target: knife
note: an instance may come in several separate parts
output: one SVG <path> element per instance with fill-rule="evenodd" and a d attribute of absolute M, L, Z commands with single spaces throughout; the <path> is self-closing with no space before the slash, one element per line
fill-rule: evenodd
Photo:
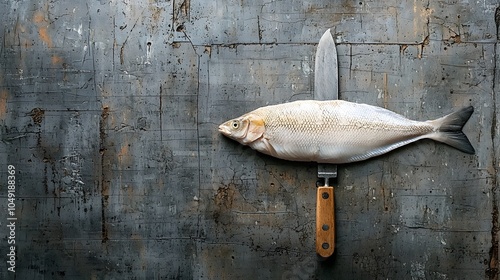
<path fill-rule="evenodd" d="M 334 201 L 334 190 L 333 185 L 337 175 L 337 165 L 327 164 L 318 164 L 317 198 L 316 219 L 316 251 L 318 255 L 324 258 L 330 257 L 333 254 L 335 246 L 335 224 Z M 322 36 L 317 47 L 315 59 L 314 96 L 314 100 L 334 100 L 338 99 L 338 67 L 336 47 L 330 29 L 328 29 Z"/>

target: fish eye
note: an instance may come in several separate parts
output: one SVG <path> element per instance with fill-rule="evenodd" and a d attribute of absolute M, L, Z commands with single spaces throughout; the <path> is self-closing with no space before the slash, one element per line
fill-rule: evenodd
<path fill-rule="evenodd" d="M 235 121 L 237 120 L 233 121 L 231 125 L 233 129 L 237 129 L 239 126 L 239 121 Z"/>

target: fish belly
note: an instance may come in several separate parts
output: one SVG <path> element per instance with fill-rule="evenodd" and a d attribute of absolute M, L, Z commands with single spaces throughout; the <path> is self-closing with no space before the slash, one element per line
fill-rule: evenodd
<path fill-rule="evenodd" d="M 302 161 L 313 161 L 325 163 L 345 163 L 363 160 L 382 154 L 394 149 L 423 138 L 435 129 L 430 123 L 413 121 L 391 111 L 378 107 L 341 101 L 298 101 L 290 103 L 267 107 L 263 107 L 269 109 L 265 114 L 266 131 L 262 141 L 268 141 L 267 149 L 261 151 L 282 159 Z"/>

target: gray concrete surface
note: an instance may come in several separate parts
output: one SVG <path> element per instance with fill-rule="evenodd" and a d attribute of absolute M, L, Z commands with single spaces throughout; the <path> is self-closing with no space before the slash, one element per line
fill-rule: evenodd
<path fill-rule="evenodd" d="M 1 254 L 0 279 L 498 279 L 498 188 L 499 151 L 498 26 L 498 1 L 294 1 L 196 1 L 192 0 L 88 1 L 10 1 L 0 3 L 2 19 L 0 57 L 0 163 Z M 217 124 L 263 105 L 312 98 L 316 42 L 327 28 L 333 28 L 338 46 L 341 99 L 378 105 L 418 120 L 437 118 L 461 106 L 473 105 L 476 111 L 464 129 L 478 152 L 473 157 L 432 141 L 421 141 L 370 161 L 339 166 L 339 185 L 336 189 L 336 252 L 328 261 L 318 261 L 314 252 L 316 164 L 287 162 L 266 156 L 218 135 Z M 15 216 L 8 216 L 8 164 L 16 167 Z M 8 271 L 10 230 L 8 217 L 15 217 L 16 273 Z"/>

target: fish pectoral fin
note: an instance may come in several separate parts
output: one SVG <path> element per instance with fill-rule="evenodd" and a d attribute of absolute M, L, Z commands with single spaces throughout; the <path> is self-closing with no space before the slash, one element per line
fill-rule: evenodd
<path fill-rule="evenodd" d="M 260 138 L 249 144 L 250 147 L 258 151 L 268 155 L 275 156 L 277 155 L 276 151 L 267 138 L 263 137 Z"/>

